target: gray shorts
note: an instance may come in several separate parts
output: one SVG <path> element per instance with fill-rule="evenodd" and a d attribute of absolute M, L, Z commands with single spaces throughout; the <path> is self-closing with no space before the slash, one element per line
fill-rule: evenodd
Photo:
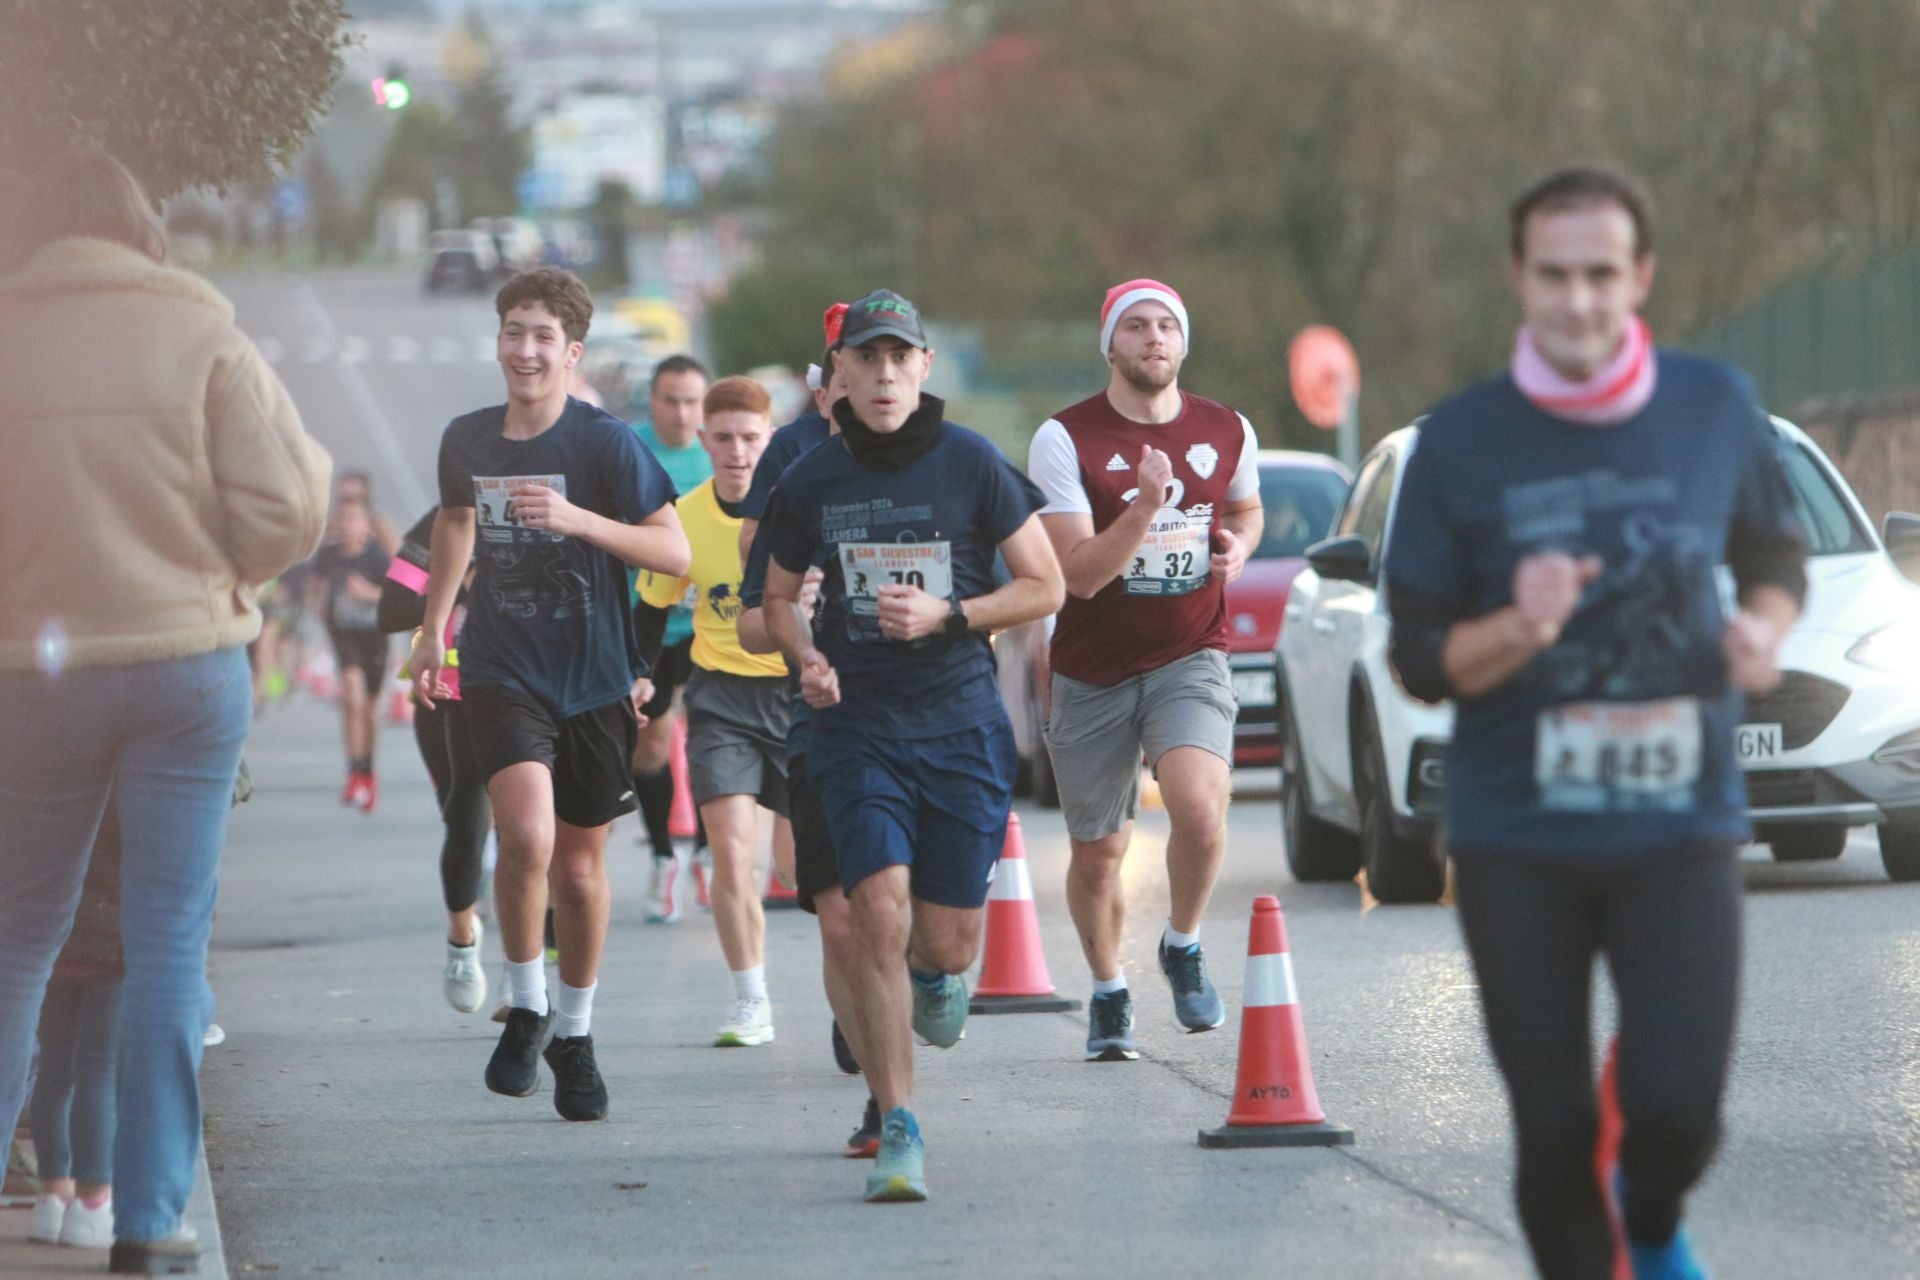
<path fill-rule="evenodd" d="M 1098 840 L 1119 831 L 1136 813 L 1142 755 L 1154 767 L 1167 751 L 1184 746 L 1199 747 L 1232 764 L 1237 707 L 1226 654 L 1210 648 L 1108 687 L 1086 683 L 1054 673 L 1046 736 L 1070 837 L 1084 841 Z"/>
<path fill-rule="evenodd" d="M 696 668 L 683 689 L 687 726 L 686 752 L 689 780 L 696 805 L 729 795 L 749 795 L 782 816 L 788 813 L 786 740 L 791 716 L 791 692 L 785 677 L 750 677 Z"/>

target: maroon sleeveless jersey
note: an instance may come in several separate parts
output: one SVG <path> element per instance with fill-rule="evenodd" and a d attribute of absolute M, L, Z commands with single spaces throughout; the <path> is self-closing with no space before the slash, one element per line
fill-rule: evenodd
<path fill-rule="evenodd" d="M 1229 484 L 1241 464 L 1249 429 L 1240 414 L 1216 402 L 1182 392 L 1183 412 L 1168 424 L 1140 424 L 1121 415 L 1102 392 L 1056 415 L 1055 420 L 1073 443 L 1096 534 L 1107 529 L 1133 500 L 1143 449 L 1150 444 L 1168 454 L 1173 467 L 1168 498 L 1127 569 L 1088 600 L 1069 595 L 1057 619 L 1050 650 L 1052 669 L 1080 682 L 1109 686 L 1207 649 L 1227 650 L 1225 587 L 1208 575 L 1216 515 L 1228 504 Z"/>

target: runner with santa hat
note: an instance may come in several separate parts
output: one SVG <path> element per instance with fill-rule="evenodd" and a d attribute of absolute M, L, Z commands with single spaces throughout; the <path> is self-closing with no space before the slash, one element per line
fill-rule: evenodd
<path fill-rule="evenodd" d="M 1199 926 L 1224 854 L 1236 704 L 1226 657 L 1225 585 L 1238 577 L 1261 532 L 1256 436 L 1244 415 L 1178 388 L 1178 375 L 1191 336 L 1187 309 L 1176 291 L 1159 281 L 1138 278 L 1110 289 L 1102 306 L 1100 348 L 1111 370 L 1107 388 L 1043 423 L 1031 445 L 1029 473 L 1048 500 L 1040 516 L 1065 571 L 1068 594 L 1051 641 L 1052 688 L 1047 737 L 1072 845 L 1067 897 L 1094 980 L 1086 1057 L 1100 1062 L 1137 1059 L 1132 1002 L 1119 954 L 1126 913 L 1120 869 L 1130 843 L 1143 754 L 1159 783 L 1172 826 L 1166 857 L 1172 910 L 1157 949 L 1180 1027 L 1197 1032 L 1221 1026 L 1226 1012 L 1205 968 Z"/>

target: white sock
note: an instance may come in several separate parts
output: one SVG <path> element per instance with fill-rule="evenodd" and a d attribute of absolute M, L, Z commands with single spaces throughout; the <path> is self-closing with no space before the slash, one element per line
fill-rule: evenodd
<path fill-rule="evenodd" d="M 737 999 L 744 1000 L 766 1000 L 768 996 L 765 978 L 765 962 L 748 968 L 731 972 Z"/>
<path fill-rule="evenodd" d="M 568 985 L 562 980 L 559 985 L 554 1032 L 557 1037 L 575 1037 L 587 1035 L 590 1031 L 593 1002 L 598 982 L 583 988 L 576 988 Z"/>
<path fill-rule="evenodd" d="M 1096 995 L 1103 995 L 1128 990 L 1128 982 L 1123 972 L 1112 979 L 1093 979 L 1093 990 Z"/>
<path fill-rule="evenodd" d="M 1198 944 L 1200 937 L 1198 930 L 1190 934 L 1177 931 L 1169 920 L 1163 932 L 1162 945 L 1169 949 L 1176 950 L 1188 948 Z"/>
<path fill-rule="evenodd" d="M 544 1016 L 549 1007 L 543 956 L 538 956 L 526 962 L 505 962 L 511 1007 L 527 1009 Z"/>

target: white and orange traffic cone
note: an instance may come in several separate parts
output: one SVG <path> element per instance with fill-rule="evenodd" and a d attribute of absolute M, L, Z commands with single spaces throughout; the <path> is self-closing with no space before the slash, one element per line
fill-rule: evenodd
<path fill-rule="evenodd" d="M 1199 1145 L 1209 1148 L 1345 1145 L 1355 1141 L 1351 1130 L 1327 1123 L 1317 1098 L 1287 945 L 1280 903 L 1275 896 L 1262 895 L 1253 904 L 1243 996 L 1243 1018 L 1234 1099 L 1223 1128 L 1199 1132 Z"/>
<path fill-rule="evenodd" d="M 970 1003 L 970 1012 L 980 1014 L 1068 1011 L 1082 1008 L 1082 1001 L 1059 996 L 1051 980 L 1041 942 L 1031 878 L 1018 817 L 1010 813 L 1005 841 L 987 904 L 982 967 Z"/>
<path fill-rule="evenodd" d="M 674 793 L 669 815 L 669 835 L 674 838 L 691 839 L 697 835 L 697 819 L 691 791 L 685 747 L 686 735 L 684 716 L 678 716 L 673 720 L 669 766 L 674 787 Z"/>

